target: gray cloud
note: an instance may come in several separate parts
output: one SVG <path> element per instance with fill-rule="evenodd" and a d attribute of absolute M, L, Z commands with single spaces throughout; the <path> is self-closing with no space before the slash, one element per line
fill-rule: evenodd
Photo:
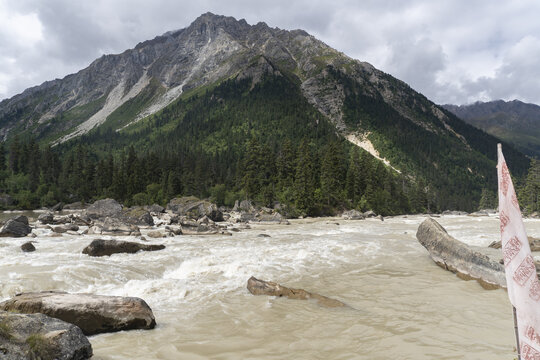
<path fill-rule="evenodd" d="M 0 0 L 0 99 L 12 96 L 30 86 L 80 70 L 104 53 L 118 53 L 143 41 L 168 31 L 185 27 L 199 15 L 207 11 L 242 18 L 253 24 L 264 20 L 268 25 L 288 29 L 302 28 L 349 56 L 365 61 L 403 80 L 438 103 L 464 103 L 480 100 L 517 98 L 526 101 L 540 103 L 540 69 L 535 63 L 540 54 L 540 24 L 536 17 L 540 9 L 540 4 L 533 0 L 502 2 L 457 0 L 449 1 L 413 0 L 407 2 L 398 0 L 331 1 L 313 0 L 260 2 L 251 0 L 218 1 L 214 0 L 185 1 L 169 0 L 97 0 L 90 2 L 63 0 L 24 0 L 16 1 Z"/>

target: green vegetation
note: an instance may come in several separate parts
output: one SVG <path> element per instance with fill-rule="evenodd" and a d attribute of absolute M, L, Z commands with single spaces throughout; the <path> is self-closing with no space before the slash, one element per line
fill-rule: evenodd
<path fill-rule="evenodd" d="M 362 129 L 371 133 L 370 139 L 381 153 L 403 172 L 398 174 L 364 151 L 346 141 L 337 133 L 333 124 L 306 101 L 297 83 L 284 76 L 266 75 L 253 87 L 251 79 L 229 79 L 187 93 L 161 111 L 117 132 L 116 128 L 126 123 L 152 99 L 151 91 L 134 98 L 111 115 L 105 124 L 80 137 L 52 148 L 40 146 L 33 138 L 15 138 L 5 147 L 1 146 L 0 189 L 14 198 L 19 209 L 54 205 L 58 202 L 90 201 L 111 196 L 127 205 L 162 204 L 177 196 L 209 197 L 220 205 L 232 206 L 235 200 L 251 199 L 263 206 L 273 206 L 276 201 L 284 205 L 290 215 L 331 215 L 342 209 L 372 210 L 383 215 L 457 209 L 471 211 L 477 208 L 484 188 L 492 192 L 496 184 L 494 138 L 453 118 L 451 126 L 465 135 L 470 151 L 463 151 L 463 139 L 443 132 L 444 126 L 439 119 L 419 110 L 426 104 L 411 106 L 437 133 L 406 119 L 380 98 L 365 94 L 363 87 L 329 66 L 331 75 L 346 89 L 344 121 L 353 130 Z M 504 153 L 518 178 L 524 174 L 522 155 L 509 150 Z M 410 98 L 411 104 L 426 101 L 419 96 Z M 402 86 L 396 82 L 391 86 Z"/>
<path fill-rule="evenodd" d="M 540 212 L 540 161 L 536 159 L 532 159 L 530 167 L 524 183 L 518 192 L 519 197 L 520 205 L 527 213 Z"/>
<path fill-rule="evenodd" d="M 11 327 L 8 322 L 4 320 L 5 321 L 0 321 L 0 337 L 9 340 L 13 338 L 13 335 Z"/>
<path fill-rule="evenodd" d="M 403 95 L 403 106 L 416 121 L 411 121 L 392 107 L 379 95 L 372 92 L 367 93 L 363 86 L 341 72 L 329 67 L 330 74 L 344 86 L 347 95 L 344 102 L 344 121 L 351 130 L 359 129 L 370 133 L 369 139 L 383 156 L 405 173 L 414 177 L 417 185 L 425 183 L 426 201 L 431 204 L 431 210 L 458 209 L 469 211 L 475 210 L 480 200 L 483 187 L 496 192 L 496 149 L 497 139 L 463 122 L 450 113 L 446 113 L 448 125 L 464 137 L 460 137 L 446 130 L 446 126 L 437 116 L 424 109 L 430 109 L 432 105 L 425 97 L 410 90 Z M 527 158 L 509 146 L 505 146 L 505 155 L 514 174 L 520 178 L 524 175 L 528 162 Z M 391 86 L 398 88 L 407 86 L 388 76 Z"/>
<path fill-rule="evenodd" d="M 30 359 L 43 360 L 52 360 L 56 351 L 54 344 L 52 344 L 50 340 L 46 339 L 42 334 L 32 334 L 24 341 L 28 344 L 30 351 Z"/>

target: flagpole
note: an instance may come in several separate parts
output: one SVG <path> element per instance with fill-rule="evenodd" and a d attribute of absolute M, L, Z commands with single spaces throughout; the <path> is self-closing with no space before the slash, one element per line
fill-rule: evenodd
<path fill-rule="evenodd" d="M 516 340 L 517 346 L 517 350 L 518 360 L 521 360 L 520 347 L 519 334 L 517 322 L 517 317 L 516 310 L 515 306 L 512 306 L 513 310 L 514 325 Z"/>

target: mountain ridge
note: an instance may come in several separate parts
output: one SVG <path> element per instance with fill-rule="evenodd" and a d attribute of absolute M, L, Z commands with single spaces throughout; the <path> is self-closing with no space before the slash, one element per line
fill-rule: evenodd
<path fill-rule="evenodd" d="M 447 104 L 442 106 L 465 121 L 479 128 L 512 144 L 528 155 L 533 156 L 540 157 L 540 106 L 535 104 L 527 103 L 517 100 L 508 101 L 500 100 L 486 102 L 476 102 L 472 104 L 458 106 Z"/>
<path fill-rule="evenodd" d="M 242 144 L 255 136 L 260 144 L 267 142 L 263 134 L 273 141 L 268 147 L 281 152 L 276 136 L 282 129 L 268 129 L 263 120 L 283 127 L 287 124 L 267 116 L 285 117 L 311 127 L 327 120 L 340 138 L 370 151 L 410 181 L 425 184 L 420 191 L 430 193 L 431 201 L 441 208 L 473 208 L 484 186 L 492 188 L 497 184 L 491 171 L 496 159 L 495 146 L 498 140 L 465 123 L 450 112 L 435 104 L 403 82 L 365 62 L 353 59 L 334 49 L 302 30 L 284 30 L 270 27 L 263 22 L 251 26 L 244 20 L 207 13 L 202 15 L 186 28 L 165 33 L 116 55 L 104 55 L 79 72 L 26 91 L 0 103 L 0 135 L 9 142 L 16 136 L 34 138 L 43 144 L 56 144 L 59 152 L 70 152 L 78 144 L 89 144 L 101 153 L 120 153 L 123 147 L 135 144 L 140 151 L 154 151 L 162 146 L 159 139 L 165 138 L 180 149 L 199 140 L 204 146 L 189 149 L 216 160 L 224 156 L 238 160 L 242 147 L 226 143 L 232 137 Z M 305 113 L 295 114 L 292 106 L 278 111 L 268 107 L 264 93 L 279 107 L 279 89 L 281 85 Z M 505 144 L 505 154 L 514 173 L 520 177 L 526 170 L 528 159 Z M 318 139 L 317 131 L 303 132 L 293 126 L 290 130 L 311 137 L 313 143 L 326 147 L 325 140 Z M 205 113 L 205 102 L 212 110 L 206 119 L 190 112 L 193 107 Z M 225 115 L 237 133 L 220 127 Z M 263 107 L 267 114 L 243 107 Z M 182 131 L 192 131 L 192 138 L 183 137 Z M 206 127 L 212 127 L 216 133 L 207 133 Z M 256 114 L 256 118 L 234 118 Z M 291 137 L 299 144 L 303 139 Z M 105 136 L 111 144 L 101 141 Z M 231 91 L 230 96 L 222 92 Z"/>

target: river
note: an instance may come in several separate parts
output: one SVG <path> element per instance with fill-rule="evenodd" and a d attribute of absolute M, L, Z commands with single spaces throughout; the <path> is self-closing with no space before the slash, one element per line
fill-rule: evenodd
<path fill-rule="evenodd" d="M 137 359 L 474 359 L 512 359 L 516 357 L 511 307 L 505 290 L 486 291 L 474 281 L 464 281 L 435 265 L 424 248 L 416 240 L 415 233 L 424 216 L 409 216 L 351 222 L 332 218 L 293 220 L 290 225 L 255 225 L 232 236 L 178 236 L 150 241 L 165 244 L 166 250 L 92 258 L 80 253 L 91 240 L 91 236 L 48 237 L 48 230 L 40 230 L 35 253 L 22 253 L 19 246 L 28 239 L 0 238 L 0 301 L 20 292 L 50 290 L 142 297 L 153 309 L 158 325 L 154 330 L 121 332 L 90 337 L 96 360 Z M 451 235 L 471 245 L 487 245 L 498 238 L 499 225 L 497 217 L 444 216 L 437 219 Z M 251 275 L 261 279 L 275 281 L 287 286 L 301 288 L 343 301 L 349 308 L 327 309 L 312 302 L 251 295 L 245 287 Z M 540 237 L 540 220 L 525 220 L 529 236 Z"/>

